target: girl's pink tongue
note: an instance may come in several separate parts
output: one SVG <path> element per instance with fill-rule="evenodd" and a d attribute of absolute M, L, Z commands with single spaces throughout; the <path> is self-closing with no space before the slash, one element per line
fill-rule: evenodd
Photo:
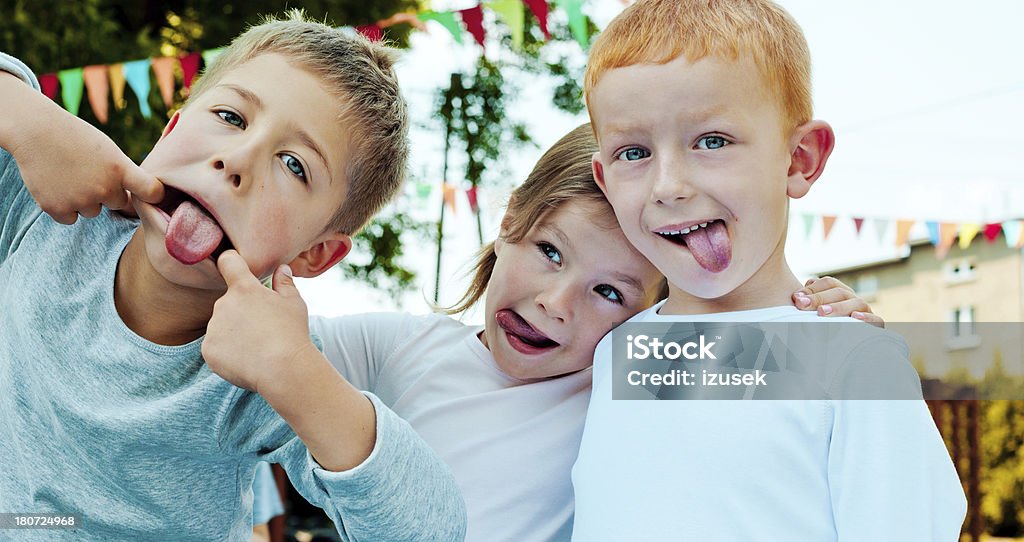
<path fill-rule="evenodd" d="M 699 265 L 706 270 L 715 273 L 723 271 L 729 264 L 731 260 L 731 244 L 724 222 L 716 220 L 705 228 L 701 228 L 686 235 L 685 240 L 688 248 Z"/>
<path fill-rule="evenodd" d="M 224 235 L 222 230 L 214 220 L 196 205 L 188 200 L 178 206 L 171 217 L 165 237 L 165 245 L 169 254 L 186 265 L 192 265 L 209 258 L 220 243 Z"/>

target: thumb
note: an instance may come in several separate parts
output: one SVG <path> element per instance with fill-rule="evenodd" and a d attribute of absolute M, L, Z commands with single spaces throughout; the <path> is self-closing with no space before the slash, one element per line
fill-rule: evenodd
<path fill-rule="evenodd" d="M 155 204 L 160 203 L 164 198 L 164 185 L 154 176 L 148 173 L 140 167 L 132 163 L 126 170 L 124 174 L 123 187 L 140 199 L 148 203 Z"/>
<path fill-rule="evenodd" d="M 273 290 L 278 293 L 284 295 L 298 295 L 297 289 L 294 283 L 293 273 L 289 265 L 285 264 L 277 268 L 273 276 Z"/>

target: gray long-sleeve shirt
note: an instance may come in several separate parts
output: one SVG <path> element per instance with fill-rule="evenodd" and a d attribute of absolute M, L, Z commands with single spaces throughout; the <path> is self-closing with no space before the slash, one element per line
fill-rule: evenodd
<path fill-rule="evenodd" d="M 251 489 L 256 461 L 283 463 L 296 489 L 332 517 L 344 539 L 352 541 L 462 540 L 465 529 L 465 507 L 450 471 L 405 422 L 369 393 L 377 413 L 377 439 L 372 456 L 354 469 L 338 473 L 322 470 L 290 428 L 259 395 L 231 385 L 209 370 L 200 356 L 201 339 L 182 346 L 161 346 L 139 337 L 123 324 L 113 303 L 114 276 L 120 255 L 139 223 L 104 212 L 99 217 L 63 227 L 41 212 L 24 186 L 16 163 L 0 148 L 0 513 L 78 514 L 75 530 L 0 530 L 0 539 L 46 540 L 248 540 L 251 535 Z M 21 63 L 0 53 L 0 70 L 15 73 L 38 89 L 38 83 Z"/>

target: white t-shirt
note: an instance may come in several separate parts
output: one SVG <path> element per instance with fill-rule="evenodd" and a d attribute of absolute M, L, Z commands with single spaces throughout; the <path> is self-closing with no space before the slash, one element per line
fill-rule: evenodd
<path fill-rule="evenodd" d="M 528 383 L 503 374 L 477 336 L 482 326 L 467 326 L 444 315 L 416 316 L 398 313 L 379 313 L 328 318 L 311 317 L 311 331 L 322 339 L 325 355 L 354 386 L 372 392 L 406 420 L 452 469 L 465 498 L 468 514 L 467 540 L 483 542 L 569 540 L 573 518 L 573 498 L 570 472 L 577 454 L 592 379 L 590 369 L 559 378 Z"/>
<path fill-rule="evenodd" d="M 573 471 L 576 511 L 573 541 L 592 542 L 619 540 L 697 540 L 704 541 L 781 540 L 837 541 L 957 540 L 966 510 L 966 501 L 953 464 L 923 400 L 675 400 L 612 400 L 612 347 L 610 334 L 601 341 L 595 354 L 593 393 L 579 456 Z M 895 372 L 920 391 L 920 384 L 907 359 L 906 344 L 894 334 L 849 319 L 850 332 L 828 343 L 828 356 L 842 361 L 866 358 L 907 365 Z M 630 322 L 807 322 L 820 318 L 791 306 L 726 313 L 682 316 L 657 314 L 662 303 L 635 316 Z M 801 348 L 799 341 L 790 341 L 789 348 Z"/>

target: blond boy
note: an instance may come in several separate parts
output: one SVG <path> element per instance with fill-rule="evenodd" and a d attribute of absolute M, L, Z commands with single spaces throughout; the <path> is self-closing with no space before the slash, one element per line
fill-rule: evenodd
<path fill-rule="evenodd" d="M 835 141 L 827 123 L 812 119 L 809 53 L 800 28 L 781 8 L 765 0 L 641 0 L 618 16 L 593 45 L 584 88 L 600 149 L 593 161 L 596 180 L 606 194 L 629 241 L 668 277 L 669 299 L 634 317 L 630 322 L 806 322 L 818 318 L 790 307 L 790 293 L 801 286 L 786 263 L 784 252 L 790 198 L 801 198 L 820 176 Z M 956 540 L 966 510 L 963 492 L 943 443 L 920 396 L 920 382 L 907 361 L 906 345 L 897 337 L 854 323 L 844 324 L 843 338 L 828 343 L 822 351 L 845 374 L 868 378 L 873 368 L 888 366 L 901 401 L 613 401 L 612 336 L 605 337 L 595 353 L 593 394 L 580 453 L 573 473 L 576 501 L 574 540 Z M 793 339 L 788 345 L 795 352 L 809 346 Z"/>
<path fill-rule="evenodd" d="M 405 108 L 385 49 L 295 16 L 252 28 L 237 39 L 199 83 L 185 107 L 174 115 L 139 170 L 107 140 L 39 94 L 36 78 L 16 60 L 0 54 L 0 130 L 0 378 L 0 458 L 0 513 L 47 513 L 66 518 L 59 530 L 19 530 L 21 540 L 224 540 L 247 540 L 251 535 L 251 489 L 256 461 L 281 462 L 301 494 L 328 512 L 344 540 L 459 540 L 465 529 L 464 506 L 449 471 L 407 425 L 371 395 L 358 392 L 326 363 L 231 364 L 218 350 L 224 337 L 259 328 L 259 320 L 222 314 L 215 304 L 227 289 L 252 293 L 272 273 L 276 282 L 318 275 L 347 255 L 353 235 L 398 189 L 407 153 Z M 126 219 L 99 207 L 120 208 L 126 204 L 125 188 L 133 191 L 138 221 Z"/>

